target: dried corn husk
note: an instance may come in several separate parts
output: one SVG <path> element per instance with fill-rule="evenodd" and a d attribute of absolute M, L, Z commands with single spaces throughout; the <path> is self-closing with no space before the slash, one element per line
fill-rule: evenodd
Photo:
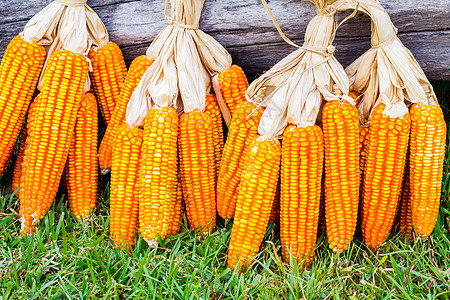
<path fill-rule="evenodd" d="M 231 67 L 231 56 L 218 42 L 198 28 L 198 24 L 203 6 L 204 0 L 171 0 L 171 17 L 167 17 L 167 0 L 166 4 L 166 18 L 169 24 L 155 39 L 147 51 L 147 57 L 154 61 L 144 75 L 132 96 L 127 107 L 126 122 L 130 127 L 143 125 L 146 116 L 151 106 L 155 104 L 159 106 L 174 106 L 180 112 L 180 102 L 175 100 L 181 100 L 183 112 L 189 112 L 197 110 L 203 112 L 205 108 L 205 97 L 211 90 L 211 75 L 225 71 Z"/>
<path fill-rule="evenodd" d="M 21 34 L 25 41 L 45 46 L 47 55 L 46 61 L 44 67 L 45 68 L 47 61 L 53 52 L 62 49 L 67 50 L 87 56 L 91 46 L 101 47 L 107 44 L 109 40 L 108 34 L 106 28 L 98 16 L 86 3 L 87 0 L 55 0 L 39 12 L 29 20 Z M 38 89 L 41 90 L 43 81 L 43 73 L 42 71 L 38 84 Z M 85 91 L 89 90 L 89 82 L 86 83 Z"/>
<path fill-rule="evenodd" d="M 411 53 L 402 43 L 397 36 L 397 30 L 385 10 L 377 0 L 358 0 L 359 9 L 369 15 L 372 21 L 372 35 L 371 39 L 372 47 L 345 70 L 350 78 L 350 85 L 351 89 L 364 94 L 362 101 L 358 107 L 361 123 L 366 125 L 370 120 L 370 114 L 373 108 L 380 103 L 387 104 L 384 113 L 393 118 L 402 116 L 408 112 L 406 100 L 412 103 L 429 104 L 435 103 L 437 100 L 432 87 L 419 65 Z M 338 10 L 356 8 L 356 3 L 351 0 L 338 0 L 334 4 Z"/>
<path fill-rule="evenodd" d="M 303 127 L 314 125 L 320 110 L 322 99 L 327 101 L 336 100 L 354 102 L 348 95 L 349 89 L 349 83 L 348 78 L 342 66 L 333 55 L 335 49 L 332 45 L 336 29 L 335 22 L 335 15 L 336 9 L 331 5 L 327 6 L 323 1 L 312 1 L 317 7 L 317 15 L 309 22 L 305 35 L 304 45 L 286 57 L 250 85 L 246 93 L 247 99 L 259 106 L 266 106 L 265 111 L 262 116 L 258 130 L 259 134 L 267 138 L 280 137 L 287 123 L 295 124 Z"/>

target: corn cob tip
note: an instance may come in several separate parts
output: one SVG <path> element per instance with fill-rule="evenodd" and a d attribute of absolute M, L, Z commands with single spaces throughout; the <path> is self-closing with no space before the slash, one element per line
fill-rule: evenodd
<path fill-rule="evenodd" d="M 100 172 L 101 175 L 105 175 L 109 173 L 111 169 L 109 168 L 107 169 L 101 169 Z"/>

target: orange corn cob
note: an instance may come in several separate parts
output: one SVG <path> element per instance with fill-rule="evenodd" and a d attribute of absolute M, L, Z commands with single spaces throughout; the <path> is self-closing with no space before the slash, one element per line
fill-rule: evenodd
<path fill-rule="evenodd" d="M 235 219 L 233 225 L 229 247 L 227 266 L 234 269 L 238 263 L 244 268 L 251 264 L 252 257 L 257 254 L 266 230 L 274 198 L 279 174 L 281 154 L 281 146 L 279 140 L 269 140 L 262 137 L 258 137 L 252 141 L 249 152 L 246 158 L 240 184 L 236 207 Z"/>
<path fill-rule="evenodd" d="M 115 107 L 116 103 L 119 99 L 121 87 L 127 73 L 126 67 L 122 52 L 116 43 L 112 42 L 108 42 L 105 46 L 98 48 L 92 47 L 88 55 L 92 65 L 91 77 L 94 88 L 99 104 L 102 115 L 107 125 L 108 125 Z"/>
<path fill-rule="evenodd" d="M 411 217 L 413 225 L 417 233 L 421 237 L 428 237 L 432 232 L 435 226 L 439 209 L 442 181 L 443 163 L 445 154 L 446 136 L 446 124 L 440 107 L 437 103 L 433 105 L 413 105 L 410 111 L 411 117 L 410 160 Z"/>
<path fill-rule="evenodd" d="M 128 73 L 122 86 L 121 92 L 112 115 L 104 136 L 101 142 L 99 150 L 99 166 L 101 170 L 101 174 L 105 174 L 108 173 L 111 167 L 112 149 L 117 128 L 124 122 L 126 113 L 126 108 L 132 94 L 139 83 L 143 75 L 152 63 L 144 54 L 134 59 L 129 69 Z"/>
<path fill-rule="evenodd" d="M 225 219 L 233 218 L 237 199 L 237 189 L 240 181 L 244 163 L 243 155 L 251 140 L 257 136 L 258 125 L 262 114 L 264 110 L 262 108 L 247 120 L 247 116 L 256 108 L 251 102 L 243 102 L 237 106 L 235 113 L 230 124 L 227 140 L 224 147 L 217 184 L 217 206 L 218 214 Z"/>
<path fill-rule="evenodd" d="M 223 129 L 222 124 L 222 117 L 220 109 L 215 96 L 213 94 L 209 94 L 206 96 L 205 107 L 205 111 L 210 113 L 213 125 L 214 137 L 215 158 L 217 175 L 218 176 L 220 168 L 220 164 L 224 145 Z"/>
<path fill-rule="evenodd" d="M 139 209 L 138 190 L 139 164 L 141 150 L 143 138 L 143 130 L 137 127 L 130 129 L 127 124 L 123 124 L 117 129 L 115 143 L 113 149 L 110 196 L 110 235 L 116 245 L 124 249 L 130 250 L 134 248 L 135 242 L 135 234 L 137 230 Z"/>
<path fill-rule="evenodd" d="M 329 246 L 334 252 L 342 252 L 348 248 L 349 243 L 352 239 L 356 228 L 359 199 L 359 184 L 360 180 L 359 171 L 359 122 L 357 109 L 352 105 L 347 102 L 341 103 L 338 101 L 331 101 L 325 104 L 322 115 L 324 139 L 325 143 L 325 193 L 326 221 Z"/>
<path fill-rule="evenodd" d="M 85 56 L 66 50 L 61 50 L 53 53 L 48 61 L 44 75 L 42 90 L 36 107 L 32 124 L 32 133 L 29 145 L 26 149 L 23 165 L 23 175 L 21 179 L 20 200 L 20 216 L 22 225 L 21 234 L 33 234 L 38 221 L 43 218 L 53 202 L 57 192 L 61 176 L 63 172 L 74 130 L 77 113 L 82 96 L 82 92 L 89 72 L 89 66 Z"/>
<path fill-rule="evenodd" d="M 283 258 L 285 262 L 290 262 L 290 254 L 300 262 L 304 259 L 308 267 L 312 262 L 314 253 L 312 252 L 316 243 L 320 209 L 321 189 L 324 155 L 324 145 L 322 129 L 317 126 L 299 127 L 291 125 L 286 128 L 283 136 L 282 153 L 281 178 L 281 209 L 280 232 Z"/>
<path fill-rule="evenodd" d="M 21 129 L 29 105 L 32 99 L 39 76 L 43 66 L 46 54 L 44 47 L 36 44 L 25 42 L 19 34 L 9 43 L 1 61 L 0 72 L 0 176 L 3 174 L 9 162 L 11 155 Z"/>
<path fill-rule="evenodd" d="M 66 181 L 69 203 L 71 211 L 78 220 L 86 220 L 94 210 L 97 203 L 98 168 L 97 155 L 98 115 L 97 101 L 93 93 L 88 93 L 83 95 L 78 111 L 77 116 L 74 134 L 69 151 L 66 168 Z"/>
<path fill-rule="evenodd" d="M 409 113 L 399 118 L 391 118 L 382 113 L 386 105 L 380 104 L 373 110 L 369 131 L 369 138 L 366 164 L 364 172 L 362 214 L 362 233 L 364 241 L 369 248 L 374 249 L 381 245 L 388 236 L 394 222 L 397 210 L 401 189 L 404 171 L 406 155 L 408 144 L 410 125 L 410 118 Z"/>
<path fill-rule="evenodd" d="M 169 220 L 170 220 L 168 229 L 167 236 L 171 236 L 180 233 L 182 221 L 183 217 L 184 207 L 182 192 L 182 186 L 181 182 L 180 173 L 178 172 L 177 184 L 176 195 L 176 201 L 174 209 L 170 211 L 171 216 Z"/>
<path fill-rule="evenodd" d="M 20 187 L 20 180 L 22 173 L 22 167 L 25 150 L 29 141 L 29 137 L 31 130 L 31 125 L 34 112 L 33 112 L 39 97 L 38 95 L 30 105 L 28 111 L 27 120 L 23 130 L 18 152 L 14 167 L 14 171 L 13 175 L 12 186 L 13 191 Z"/>
<path fill-rule="evenodd" d="M 163 239 L 167 236 L 172 212 L 175 208 L 177 200 L 177 146 L 178 124 L 178 116 L 177 111 L 173 108 L 152 106 L 147 116 L 145 121 L 143 141 L 141 152 L 139 180 L 139 202 L 140 212 L 139 217 L 140 231 L 145 241 L 152 245 L 157 246 L 157 234 Z"/>
<path fill-rule="evenodd" d="M 193 112 L 181 114 L 179 124 L 179 139 L 180 167 L 183 191 L 183 195 L 186 207 L 187 217 L 192 228 L 196 229 L 201 226 L 203 232 L 207 232 L 215 227 L 216 221 L 216 197 L 215 190 L 216 176 L 214 147 L 213 130 L 213 125 L 211 117 L 209 113 Z"/>
<path fill-rule="evenodd" d="M 225 102 L 230 113 L 234 116 L 234 111 L 238 104 L 242 102 L 246 102 L 245 92 L 249 85 L 247 78 L 244 72 L 240 67 L 236 65 L 232 65 L 230 69 L 225 72 L 221 73 L 218 77 L 219 81 L 219 86 L 222 97 Z"/>
<path fill-rule="evenodd" d="M 407 164 L 404 181 L 403 190 L 401 194 L 400 206 L 398 214 L 399 216 L 399 224 L 400 234 L 404 236 L 409 237 L 413 232 L 414 228 L 413 228 L 411 212 L 411 196 L 410 191 L 409 170 L 408 161 Z"/>
<path fill-rule="evenodd" d="M 280 211 L 281 191 L 281 177 L 279 174 L 279 179 L 278 179 L 273 203 L 269 218 L 269 222 L 273 223 L 277 223 L 280 219 Z"/>

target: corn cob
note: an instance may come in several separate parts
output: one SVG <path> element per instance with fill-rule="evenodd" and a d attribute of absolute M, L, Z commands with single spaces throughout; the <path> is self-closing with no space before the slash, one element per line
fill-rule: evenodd
<path fill-rule="evenodd" d="M 177 235 L 180 231 L 183 217 L 184 207 L 182 192 L 182 186 L 181 182 L 180 173 L 178 172 L 177 184 L 176 195 L 176 201 L 174 209 L 170 211 L 170 220 L 168 229 L 167 236 Z"/>
<path fill-rule="evenodd" d="M 399 210 L 398 215 L 400 234 L 404 236 L 409 237 L 413 232 L 414 228 L 413 228 L 411 212 L 411 196 L 410 191 L 409 170 L 408 161 L 405 170 L 405 175 L 401 197 Z"/>
<path fill-rule="evenodd" d="M 388 236 L 393 224 L 396 214 L 401 190 L 401 186 L 404 172 L 406 153 L 408 144 L 410 125 L 410 118 L 409 113 L 399 118 L 392 118 L 382 113 L 386 105 L 380 104 L 373 110 L 369 131 L 369 137 L 367 157 L 364 173 L 362 213 L 362 233 L 364 241 L 369 248 L 374 249 L 381 245 Z"/>
<path fill-rule="evenodd" d="M 280 219 L 280 211 L 281 191 L 281 174 L 279 175 L 279 179 L 277 182 L 274 199 L 272 207 L 269 218 L 269 222 L 272 223 L 277 223 Z"/>
<path fill-rule="evenodd" d="M 15 144 L 19 134 L 29 105 L 32 99 L 39 76 L 43 66 L 46 54 L 44 47 L 36 44 L 25 42 L 19 34 L 9 43 L 2 59 L 0 70 L 0 172 L 0 176 L 3 174 L 9 162 Z"/>
<path fill-rule="evenodd" d="M 291 125 L 286 128 L 283 136 L 282 153 L 281 178 L 281 213 L 280 232 L 283 258 L 286 262 L 290 262 L 290 255 L 300 261 L 304 259 L 308 267 L 312 262 L 314 253 L 312 252 L 316 243 L 319 218 L 321 194 L 321 189 L 324 155 L 324 147 L 323 134 L 321 128 L 317 126 L 299 127 Z"/>
<path fill-rule="evenodd" d="M 139 217 L 140 231 L 144 239 L 150 244 L 156 246 L 157 235 L 164 239 L 168 232 L 171 217 L 171 213 L 175 208 L 177 200 L 177 158 L 178 113 L 174 108 L 152 106 L 147 116 L 145 121 L 143 141 L 141 152 L 139 179 L 139 202 L 140 212 Z"/>
<path fill-rule="evenodd" d="M 244 166 L 237 199 L 235 218 L 232 230 L 229 248 L 227 266 L 234 269 L 239 262 L 242 267 L 250 266 L 253 255 L 257 254 L 263 238 L 268 222 L 275 194 L 276 187 L 279 174 L 281 154 L 281 146 L 278 140 L 269 140 L 262 137 L 258 137 L 252 141 Z"/>
<path fill-rule="evenodd" d="M 446 134 L 446 125 L 441 108 L 437 103 L 432 105 L 413 105 L 410 111 L 411 117 L 410 168 L 411 216 L 413 225 L 417 233 L 421 237 L 428 237 L 432 232 L 435 226 L 439 209 L 442 181 L 443 163 L 445 154 Z"/>
<path fill-rule="evenodd" d="M 135 234 L 137 229 L 139 208 L 138 191 L 139 163 L 143 137 L 143 130 L 137 127 L 130 129 L 127 124 L 123 123 L 116 131 L 116 137 L 113 149 L 110 197 L 110 235 L 116 245 L 129 251 L 134 248 L 135 242 Z"/>
<path fill-rule="evenodd" d="M 232 65 L 226 72 L 220 73 L 218 77 L 219 81 L 219 86 L 222 97 L 227 106 L 230 113 L 234 116 L 234 111 L 239 104 L 246 101 L 245 92 L 249 85 L 247 78 L 244 72 L 240 67 L 236 65 Z"/>
<path fill-rule="evenodd" d="M 77 115 L 77 110 L 82 97 L 82 92 L 88 75 L 89 67 L 87 60 L 82 55 L 65 50 L 61 50 L 53 53 L 48 61 L 44 75 L 43 85 L 31 127 L 33 128 L 29 146 L 25 151 L 23 175 L 21 179 L 20 200 L 20 216 L 22 225 L 21 234 L 32 234 L 38 222 L 47 212 L 55 198 L 68 154 Z"/>
<path fill-rule="evenodd" d="M 330 101 L 324 106 L 322 115 L 323 129 L 325 145 L 325 196 L 326 218 L 327 231 L 329 246 L 334 252 L 341 252 L 347 249 L 350 241 L 352 240 L 356 226 L 358 212 L 359 196 L 359 130 L 358 126 L 359 122 L 357 109 L 352 105 L 347 102 L 341 104 L 339 101 Z"/>
<path fill-rule="evenodd" d="M 221 112 L 215 97 L 213 94 L 209 94 L 206 96 L 205 107 L 205 111 L 210 113 L 213 124 L 213 129 L 214 133 L 213 137 L 214 139 L 215 157 L 217 176 L 219 175 L 220 165 L 224 144 L 223 130 L 222 123 L 222 117 Z"/>
<path fill-rule="evenodd" d="M 246 147 L 248 147 L 252 139 L 256 137 L 259 123 L 262 114 L 264 110 L 262 108 L 249 118 L 246 117 L 256 108 L 251 102 L 243 102 L 237 106 L 235 113 L 230 125 L 227 140 L 224 147 L 217 185 L 217 209 L 220 216 L 225 219 L 233 218 L 237 199 L 237 189 L 240 181 L 244 163 L 243 157 Z"/>
<path fill-rule="evenodd" d="M 112 148 L 114 143 L 115 133 L 118 127 L 124 122 L 126 113 L 126 108 L 132 94 L 136 88 L 146 70 L 148 69 L 152 62 L 144 54 L 134 59 L 129 69 L 128 73 L 122 86 L 120 97 L 119 97 L 104 136 L 101 142 L 99 150 L 99 165 L 102 174 L 108 173 L 111 167 Z"/>
<path fill-rule="evenodd" d="M 78 110 L 74 134 L 69 151 L 66 168 L 66 183 L 70 208 L 75 217 L 79 220 L 86 220 L 95 208 L 97 201 L 98 168 L 97 155 L 98 116 L 97 101 L 93 93 L 88 93 L 83 96 Z"/>
<path fill-rule="evenodd" d="M 37 96 L 31 104 L 28 110 L 27 120 L 25 125 L 23 129 L 22 135 L 16 160 L 15 162 L 14 169 L 12 184 L 12 189 L 15 190 L 20 187 L 20 180 L 22 173 L 22 167 L 25 150 L 29 141 L 29 137 L 31 130 L 31 125 L 34 112 L 34 108 L 40 96 Z"/>
<path fill-rule="evenodd" d="M 212 119 L 209 113 L 202 113 L 196 111 L 188 113 L 181 114 L 179 125 L 179 135 L 180 167 L 183 191 L 183 195 L 186 207 L 187 217 L 191 227 L 194 229 L 201 227 L 203 232 L 207 232 L 215 227 L 216 221 L 216 196 L 215 191 L 216 175 Z"/>
<path fill-rule="evenodd" d="M 91 61 L 92 67 L 91 77 L 94 88 L 99 104 L 102 115 L 107 125 L 108 125 L 117 102 L 120 96 L 120 90 L 126 76 L 127 71 L 122 52 L 116 43 L 112 42 L 108 42 L 105 46 L 98 48 L 91 48 L 88 56 Z"/>

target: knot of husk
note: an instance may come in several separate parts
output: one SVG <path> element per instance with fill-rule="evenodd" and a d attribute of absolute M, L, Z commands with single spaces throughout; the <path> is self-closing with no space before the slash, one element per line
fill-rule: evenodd
<path fill-rule="evenodd" d="M 371 48 L 348 67 L 346 71 L 350 79 L 350 88 L 364 94 L 358 109 L 360 114 L 360 124 L 367 124 L 370 120 L 371 112 L 375 106 L 382 102 L 386 104 L 385 114 L 391 117 L 399 117 L 401 113 L 407 114 L 406 100 L 412 103 L 428 104 L 436 102 L 436 98 L 431 85 L 417 62 L 409 50 L 405 47 L 397 36 L 397 31 L 388 14 L 377 0 L 357 0 L 358 9 L 370 16 L 372 24 Z M 338 0 L 334 3 L 338 10 L 356 8 L 356 2 L 349 0 Z"/>
<path fill-rule="evenodd" d="M 175 107 L 179 112 L 204 111 L 206 95 L 211 92 L 211 76 L 228 70 L 231 66 L 231 56 L 221 45 L 210 36 L 197 28 L 203 6 L 204 0 L 171 0 L 171 16 L 167 17 L 169 24 L 166 28 L 162 30 L 149 47 L 147 51 L 147 57 L 153 62 L 144 75 L 129 101 L 126 114 L 126 123 L 131 127 L 143 125 L 147 114 L 152 105 L 156 105 L 160 107 L 171 106 Z M 166 2 L 165 14 L 167 15 L 167 0 Z"/>
<path fill-rule="evenodd" d="M 336 9 L 323 1 L 311 1 L 316 5 L 318 14 L 309 22 L 305 35 L 304 45 L 286 57 L 250 85 L 246 93 L 247 100 L 255 103 L 258 107 L 265 106 L 266 108 L 262 116 L 258 130 L 259 134 L 267 138 L 280 137 L 288 123 L 303 127 L 314 125 L 320 110 L 322 99 L 329 101 L 335 100 L 340 101 L 353 101 L 347 96 L 349 91 L 349 83 L 348 78 L 343 68 L 334 56 L 335 49 L 332 43 L 334 39 L 336 27 L 335 22 L 335 13 Z"/>
<path fill-rule="evenodd" d="M 56 0 L 43 9 L 28 21 L 24 29 L 21 33 L 24 40 L 31 43 L 36 43 L 45 47 L 47 56 L 44 69 L 52 53 L 62 49 L 67 50 L 87 56 L 89 51 L 92 46 L 101 47 L 107 44 L 109 40 L 108 32 L 97 14 L 87 5 L 85 0 Z M 39 90 L 42 88 L 43 76 L 44 72 L 42 72 L 37 86 Z M 89 81 L 87 81 L 85 91 L 89 90 Z"/>

